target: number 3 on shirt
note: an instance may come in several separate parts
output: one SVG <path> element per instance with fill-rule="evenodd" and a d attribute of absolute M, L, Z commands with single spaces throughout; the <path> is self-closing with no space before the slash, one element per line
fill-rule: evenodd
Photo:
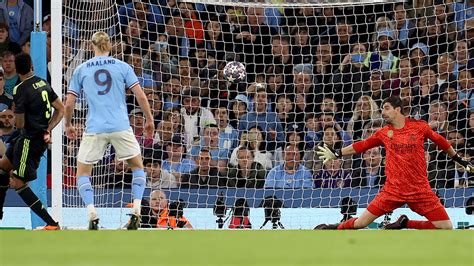
<path fill-rule="evenodd" d="M 41 93 L 43 101 L 46 102 L 47 108 L 47 110 L 45 112 L 45 116 L 48 120 L 51 116 L 51 105 L 49 100 L 48 93 L 46 90 L 43 90 Z"/>
<path fill-rule="evenodd" d="M 99 91 L 98 92 L 99 95 L 103 95 L 107 94 L 110 90 L 112 86 L 112 79 L 109 71 L 105 69 L 99 69 L 101 70 L 97 70 L 94 74 L 94 79 L 97 85 L 100 86 L 106 86 L 105 90 Z M 105 74 L 105 79 L 103 82 L 100 78 L 100 77 L 101 74 Z"/>

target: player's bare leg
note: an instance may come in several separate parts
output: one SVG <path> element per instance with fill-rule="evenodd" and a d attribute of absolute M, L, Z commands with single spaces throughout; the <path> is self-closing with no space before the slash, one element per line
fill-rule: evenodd
<path fill-rule="evenodd" d="M 93 167 L 93 164 L 86 164 L 79 162 L 77 164 L 77 174 L 76 176 L 77 188 L 86 206 L 88 211 L 89 221 L 89 225 L 88 230 L 98 230 L 98 226 L 99 220 L 94 204 L 94 195 L 92 185 L 90 179 Z"/>
<path fill-rule="evenodd" d="M 379 217 L 379 216 L 372 214 L 369 210 L 365 210 L 360 217 L 356 218 L 356 217 L 350 219 L 344 222 L 337 224 L 322 224 L 315 227 L 315 229 L 328 230 L 335 230 L 356 229 L 361 229 L 366 227 L 367 226 Z"/>
<path fill-rule="evenodd" d="M 6 193 L 9 187 L 9 175 L 10 171 L 13 167 L 9 159 L 5 156 L 0 160 L 0 220 L 2 220 L 3 216 L 3 208 L 6 196 Z"/>
<path fill-rule="evenodd" d="M 145 175 L 141 154 L 127 160 L 127 162 L 131 169 L 133 174 L 132 185 L 133 207 L 130 221 L 127 226 L 127 229 L 131 230 L 135 230 L 139 228 L 140 224 L 140 219 L 141 203 L 146 183 L 146 173 Z"/>

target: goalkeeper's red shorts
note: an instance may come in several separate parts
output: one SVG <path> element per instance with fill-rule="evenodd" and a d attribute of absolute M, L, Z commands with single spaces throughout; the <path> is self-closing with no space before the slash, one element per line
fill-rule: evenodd
<path fill-rule="evenodd" d="M 430 221 L 437 221 L 450 220 L 448 215 L 444 207 L 440 202 L 439 198 L 433 193 L 432 194 L 422 198 L 414 200 L 415 199 L 405 200 L 397 198 L 386 192 L 382 190 L 374 199 L 367 208 L 368 211 L 374 215 L 381 216 L 398 208 L 399 208 L 405 204 L 407 204 L 410 209 L 415 212 L 422 216 L 426 217 Z"/>

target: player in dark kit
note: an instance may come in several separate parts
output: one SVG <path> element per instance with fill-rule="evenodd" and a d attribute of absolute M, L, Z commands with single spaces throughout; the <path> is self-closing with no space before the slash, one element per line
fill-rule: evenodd
<path fill-rule="evenodd" d="M 386 225 L 385 229 L 400 229 L 404 228 L 423 229 L 452 229 L 452 224 L 449 217 L 439 199 L 430 187 L 427 176 L 424 146 L 425 140 L 429 139 L 435 143 L 455 161 L 464 167 L 467 172 L 474 172 L 474 167 L 468 162 L 460 158 L 445 138 L 433 131 L 425 121 L 406 118 L 402 113 L 403 105 L 399 97 L 392 96 L 384 100 L 383 105 L 382 116 L 388 124 L 368 138 L 337 151 L 332 150 L 327 147 L 319 147 L 318 156 L 326 161 L 357 153 L 361 153 L 374 147 L 383 145 L 386 150 L 386 174 L 387 178 L 384 186 L 379 193 L 369 205 L 364 213 L 358 218 L 352 218 L 340 224 L 320 224 L 314 229 L 357 229 L 364 228 L 379 217 L 394 210 L 406 204 L 415 212 L 426 217 L 429 221 L 421 221 L 409 220 L 404 214 L 394 223 Z"/>
<path fill-rule="evenodd" d="M 61 121 L 64 111 L 64 107 L 61 101 L 46 81 L 34 75 L 32 68 L 32 62 L 29 55 L 23 53 L 16 56 L 15 60 L 16 70 L 19 76 L 21 83 L 15 87 L 13 92 L 14 110 L 16 121 L 16 126 L 19 133 L 7 150 L 5 155 L 0 161 L 0 207 L 3 208 L 6 192 L 9 187 L 15 189 L 18 194 L 29 207 L 40 217 L 46 222 L 46 226 L 39 228 L 45 230 L 59 230 L 59 226 L 48 213 L 38 198 L 33 192 L 28 185 L 29 182 L 37 178 L 36 172 L 39 165 L 40 159 L 51 140 L 51 130 Z M 13 169 L 11 179 L 9 173 Z"/>

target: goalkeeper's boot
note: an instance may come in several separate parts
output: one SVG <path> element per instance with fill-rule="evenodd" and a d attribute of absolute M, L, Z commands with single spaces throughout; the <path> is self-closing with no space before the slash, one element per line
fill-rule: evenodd
<path fill-rule="evenodd" d="M 391 230 L 398 230 L 402 229 L 407 228 L 407 223 L 409 220 L 407 216 L 406 215 L 402 215 L 393 223 L 387 224 L 384 229 Z"/>
<path fill-rule="evenodd" d="M 321 225 L 317 225 L 314 229 L 315 230 L 337 230 L 337 229 L 339 225 L 340 224 L 319 224 Z"/>
<path fill-rule="evenodd" d="M 88 230 L 99 230 L 99 220 L 97 217 L 96 219 L 90 220 L 89 223 Z"/>
<path fill-rule="evenodd" d="M 59 224 L 55 224 L 57 225 L 48 225 L 40 227 L 37 227 L 37 228 L 33 230 L 35 231 L 49 231 L 60 230 L 60 228 Z"/>
<path fill-rule="evenodd" d="M 141 220 L 139 215 L 135 214 L 130 214 L 131 217 L 129 223 L 127 225 L 127 230 L 137 230 L 140 226 L 140 224 Z"/>

